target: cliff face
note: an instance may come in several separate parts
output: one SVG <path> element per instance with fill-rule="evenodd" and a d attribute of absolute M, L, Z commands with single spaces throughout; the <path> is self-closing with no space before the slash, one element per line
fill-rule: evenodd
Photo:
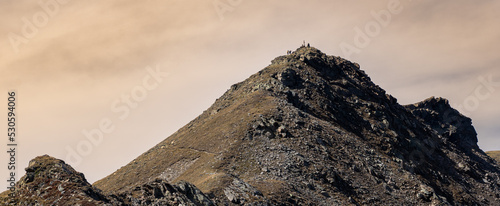
<path fill-rule="evenodd" d="M 168 191 L 177 197 L 197 204 L 238 205 L 389 205 L 490 205 L 500 201 L 500 169 L 477 145 L 476 133 L 470 119 L 450 107 L 447 100 L 440 98 L 430 98 L 419 103 L 403 106 L 373 82 L 356 64 L 339 57 L 329 56 L 312 47 L 301 47 L 289 55 L 277 57 L 269 66 L 240 83 L 234 85 L 208 109 L 195 119 L 166 139 L 114 173 L 95 183 L 93 188 L 99 188 L 103 190 L 100 194 L 115 194 L 93 199 L 110 204 L 143 204 L 155 201 Z M 180 186 L 188 183 L 194 192 L 189 193 Z M 168 190 L 170 183 L 177 183 L 176 189 Z M 133 191 L 140 191 L 147 200 Z"/>
<path fill-rule="evenodd" d="M 446 140 L 453 142 L 454 144 L 462 147 L 462 149 L 467 150 L 473 149 L 478 150 L 477 141 L 478 143 L 477 134 L 472 124 L 472 120 L 469 118 L 462 115 L 450 106 L 448 100 L 441 98 L 430 98 L 421 102 L 411 105 L 406 106 L 416 117 L 426 125 L 430 127 L 434 130 Z"/>

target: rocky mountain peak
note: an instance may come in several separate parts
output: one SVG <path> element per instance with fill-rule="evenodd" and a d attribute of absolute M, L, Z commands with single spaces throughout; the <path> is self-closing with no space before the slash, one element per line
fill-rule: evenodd
<path fill-rule="evenodd" d="M 359 70 L 359 64 L 351 62 L 340 57 L 333 56 L 329 56 L 317 49 L 313 47 L 301 47 L 287 55 L 280 56 L 271 61 L 272 65 L 290 66 L 296 68 L 301 69 L 304 63 L 311 66 L 319 72 L 315 74 L 327 79 L 336 79 L 350 75 L 352 77 L 357 76 L 361 78 L 366 78 L 370 82 L 369 78 L 363 71 Z M 282 67 L 285 69 L 287 67 Z"/>
<path fill-rule="evenodd" d="M 498 167 L 476 146 L 477 138 L 469 119 L 450 107 L 447 100 L 440 98 L 431 98 L 415 105 L 401 106 L 397 100 L 371 81 L 368 75 L 356 64 L 339 57 L 326 55 L 314 47 L 301 47 L 294 51 L 273 59 L 270 65 L 243 81 L 234 85 L 202 114 L 168 138 L 113 174 L 93 184 L 107 191 L 126 191 L 131 182 L 139 183 L 156 176 L 171 181 L 184 180 L 193 183 L 217 204 L 323 204 L 332 205 L 359 204 L 410 205 L 431 204 L 486 204 L 499 201 L 499 185 L 492 182 L 499 178 Z"/>

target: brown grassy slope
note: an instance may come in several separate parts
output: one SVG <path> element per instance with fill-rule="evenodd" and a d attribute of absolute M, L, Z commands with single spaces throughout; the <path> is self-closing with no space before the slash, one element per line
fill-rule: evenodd
<path fill-rule="evenodd" d="M 7 190 L 1 193 L 0 194 L 0 202 L 4 204 L 8 204 L 5 202 L 8 200 L 10 192 L 10 190 Z"/>
<path fill-rule="evenodd" d="M 114 173 L 93 184 L 104 191 L 113 192 L 120 191 L 133 186 L 129 183 L 144 182 L 155 177 L 166 177 L 171 181 L 185 180 L 194 184 L 204 192 L 212 191 L 219 183 L 230 179 L 219 169 L 224 168 L 225 161 L 235 156 L 233 148 L 238 147 L 248 127 L 247 123 L 250 122 L 274 108 L 273 97 L 266 94 L 262 91 L 247 93 L 241 89 L 235 90 L 239 85 L 234 85 L 229 91 L 209 109 L 168 138 L 157 145 Z M 259 75 L 266 76 L 265 72 L 252 76 L 257 79 Z M 229 94 L 236 91 L 238 94 Z M 182 171 L 173 171 L 177 169 Z"/>
<path fill-rule="evenodd" d="M 485 153 L 497 161 L 497 163 L 500 163 L 500 151 L 489 151 Z"/>

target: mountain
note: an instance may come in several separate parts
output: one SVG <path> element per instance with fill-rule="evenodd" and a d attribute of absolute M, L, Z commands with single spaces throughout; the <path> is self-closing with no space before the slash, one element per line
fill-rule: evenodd
<path fill-rule="evenodd" d="M 496 160 L 498 162 L 500 162 L 500 151 L 489 151 L 485 153 L 487 153 L 487 155 L 488 155 L 492 158 Z"/>
<path fill-rule="evenodd" d="M 87 198 L 113 205 L 178 204 L 164 201 L 176 199 L 186 200 L 181 204 L 208 205 L 456 205 L 490 205 L 500 202 L 500 167 L 477 146 L 477 136 L 471 120 L 452 108 L 446 99 L 432 97 L 413 105 L 399 105 L 397 100 L 371 81 L 359 65 L 338 57 L 326 55 L 316 48 L 303 46 L 290 54 L 275 58 L 270 65 L 242 82 L 234 85 L 209 108 L 181 129 L 128 164 L 90 186 L 86 184 L 76 187 L 74 191 L 84 191 Z M 22 177 L 18 191 L 25 191 L 26 184 L 21 184 L 27 177 Z M 191 185 L 189 190 L 182 189 L 181 185 Z M 52 177 L 45 177 L 44 181 L 52 181 Z M 66 194 L 54 193 L 55 198 Z M 175 188 L 171 190 L 153 188 Z"/>

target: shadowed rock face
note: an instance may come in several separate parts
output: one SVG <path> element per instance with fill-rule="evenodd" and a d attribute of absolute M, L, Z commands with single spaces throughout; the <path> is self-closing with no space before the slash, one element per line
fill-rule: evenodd
<path fill-rule="evenodd" d="M 448 100 L 441 98 L 436 98 L 432 97 L 421 102 L 411 105 L 406 106 L 417 118 L 437 132 L 441 136 L 466 150 L 473 148 L 475 149 L 479 149 L 477 145 L 478 140 L 476 131 L 472 125 L 472 120 L 469 118 L 464 116 L 450 106 Z"/>
<path fill-rule="evenodd" d="M 234 85 L 209 108 L 198 117 L 166 139 L 114 173 L 95 183 L 93 188 L 100 188 L 99 194 L 113 194 L 92 199 L 109 204 L 147 205 L 179 204 L 174 199 L 197 205 L 375 205 L 490 205 L 500 201 L 500 175 L 498 166 L 477 145 L 477 138 L 471 120 L 450 107 L 447 100 L 440 98 L 430 98 L 419 103 L 403 106 L 370 80 L 357 64 L 335 56 L 329 56 L 312 47 L 301 47 L 289 55 L 277 57 L 270 65 L 242 82 Z M 173 185 L 166 182 L 178 183 Z"/>

